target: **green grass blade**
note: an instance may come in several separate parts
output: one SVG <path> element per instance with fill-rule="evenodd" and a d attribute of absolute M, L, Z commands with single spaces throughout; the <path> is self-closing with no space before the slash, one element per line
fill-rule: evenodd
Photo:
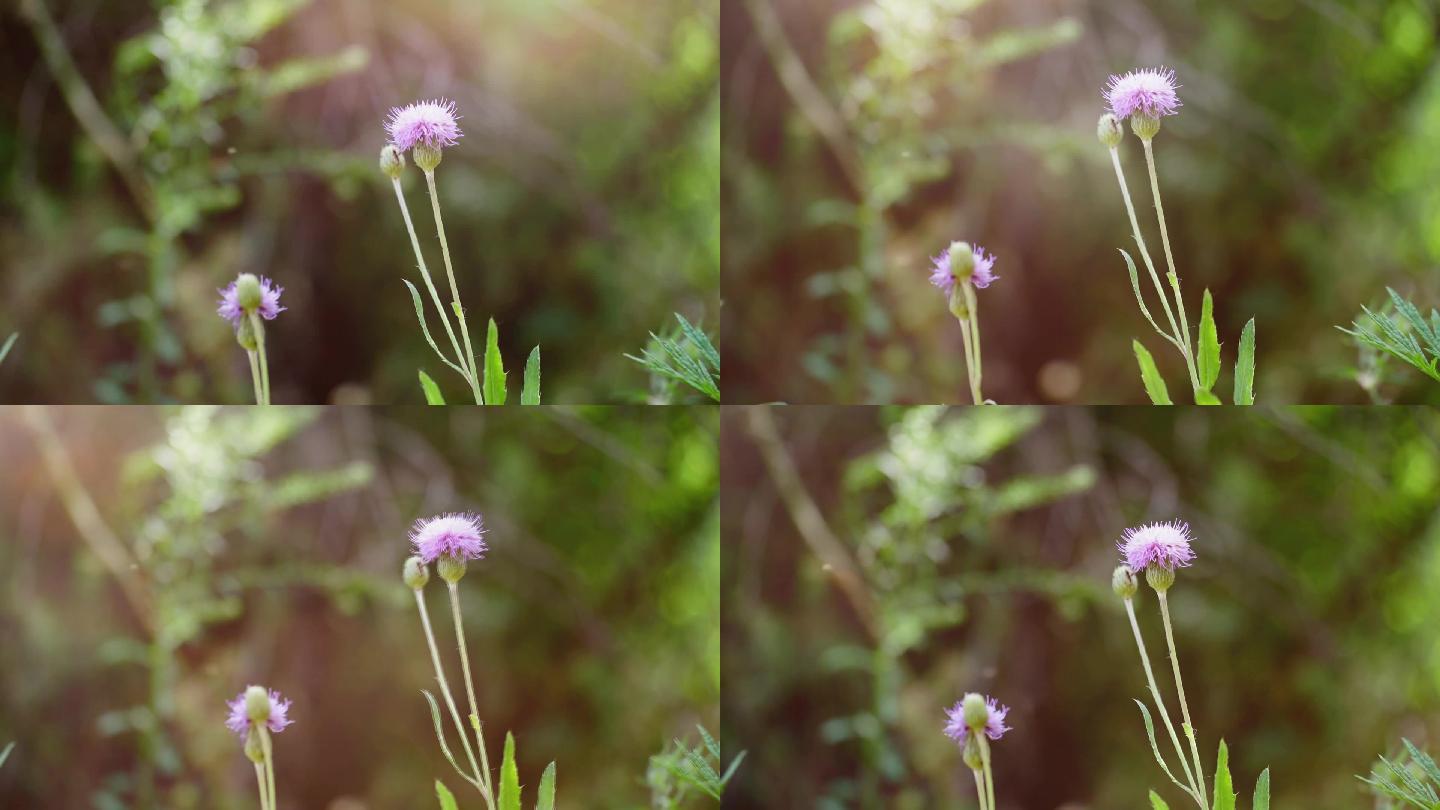
<path fill-rule="evenodd" d="M 1245 326 L 1242 332 L 1235 371 L 1234 394 L 1233 404 L 1250 406 L 1254 404 L 1254 394 L 1253 389 L 1255 366 L 1255 320 L 1252 316 Z"/>
<path fill-rule="evenodd" d="M 498 344 L 498 328 L 493 318 L 489 320 L 484 358 L 483 389 L 483 399 L 485 405 L 504 405 L 506 400 L 506 376 Z"/>
<path fill-rule="evenodd" d="M 532 350 L 528 358 L 524 369 L 521 399 L 521 405 L 541 405 L 540 383 L 541 377 L 541 367 L 540 350 L 537 345 Z"/>
<path fill-rule="evenodd" d="M 1223 739 L 1220 742 L 1215 775 L 1214 796 L 1212 807 L 1216 810 L 1235 810 L 1237 794 L 1233 791 L 1233 784 L 1228 768 L 1228 749 Z"/>
<path fill-rule="evenodd" d="M 427 404 L 432 405 L 445 405 L 446 403 L 442 394 L 438 386 L 434 381 L 424 370 L 418 370 L 419 379 Z"/>
<path fill-rule="evenodd" d="M 1267 767 L 1261 774 L 1257 780 L 1253 800 L 1253 810 L 1269 810 L 1270 802 L 1270 772 Z"/>
<path fill-rule="evenodd" d="M 544 771 L 540 782 L 536 810 L 554 810 L 556 786 L 556 764 L 552 761 Z"/>
<path fill-rule="evenodd" d="M 435 789 L 440 806 L 442 810 L 459 810 L 458 805 L 453 795 L 443 783 L 436 779 L 435 785 Z"/>
<path fill-rule="evenodd" d="M 1199 341 L 1198 372 L 1202 389 L 1210 391 L 1218 378 L 1221 364 L 1218 334 L 1213 315 L 1213 300 L 1210 291 L 1206 289 L 1203 297 Z"/>
<path fill-rule="evenodd" d="M 1196 404 L 1204 406 L 1218 406 L 1223 404 L 1221 400 L 1209 390 L 1200 390 L 1195 393 Z"/>
<path fill-rule="evenodd" d="M 518 778 L 518 771 L 515 761 L 515 746 L 512 733 L 507 732 L 502 760 L 500 785 L 498 797 L 499 810 L 520 810 L 520 788 Z"/>
<path fill-rule="evenodd" d="M 1151 355 L 1138 341 L 1133 341 L 1133 347 L 1141 370 L 1142 378 L 1147 394 L 1154 405 L 1171 405 L 1167 387 L 1157 368 Z"/>

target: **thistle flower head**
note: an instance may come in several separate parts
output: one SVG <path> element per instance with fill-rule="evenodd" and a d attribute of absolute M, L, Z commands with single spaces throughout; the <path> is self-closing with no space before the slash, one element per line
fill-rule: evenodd
<path fill-rule="evenodd" d="M 983 697 L 975 693 L 971 693 L 947 710 L 947 722 L 944 728 L 944 733 L 953 740 L 963 746 L 970 734 L 971 726 L 966 720 L 966 700 L 972 697 L 983 698 L 984 718 L 974 718 L 984 720 L 973 725 L 991 740 L 998 740 L 1011 729 L 1004 723 L 1009 710 L 1006 706 L 1000 705 L 993 697 Z M 972 709 L 976 701 L 971 701 Z"/>
<path fill-rule="evenodd" d="M 977 245 L 973 247 L 963 242 L 953 242 L 944 252 L 932 258 L 932 269 L 929 281 L 948 296 L 953 292 L 957 281 L 968 281 L 979 289 L 986 288 L 999 277 L 993 274 L 993 266 L 996 260 L 994 256 L 986 253 L 983 248 Z"/>
<path fill-rule="evenodd" d="M 1117 545 L 1129 567 L 1135 571 L 1159 568 L 1172 572 L 1175 568 L 1190 566 L 1195 556 L 1191 546 L 1192 538 L 1188 524 L 1178 520 L 1167 522 L 1158 522 L 1127 529 Z"/>
<path fill-rule="evenodd" d="M 248 312 L 256 310 L 265 320 L 272 320 L 286 308 L 279 303 L 283 288 L 264 277 L 257 278 L 252 274 L 241 274 L 236 280 L 220 290 L 220 299 L 216 312 L 237 328 Z"/>
<path fill-rule="evenodd" d="M 225 725 L 243 740 L 248 741 L 251 729 L 262 722 L 272 733 L 280 733 L 293 722 L 287 716 L 292 701 L 283 698 L 277 690 L 266 691 L 261 687 L 251 686 L 228 702 L 229 714 Z M 258 690 L 259 700 L 251 699 L 251 690 Z M 251 719 L 258 715 L 264 719 Z M 251 705 L 259 702 L 259 706 Z"/>
<path fill-rule="evenodd" d="M 457 108 L 453 101 L 441 99 L 415 102 L 405 106 L 391 109 L 385 127 L 393 145 L 403 153 L 418 145 L 422 145 L 436 150 L 457 144 L 462 134 L 458 124 Z"/>
<path fill-rule="evenodd" d="M 1111 75 L 1103 96 L 1113 114 L 1120 119 L 1131 118 L 1137 115 L 1153 119 L 1176 114 L 1181 104 L 1176 91 L 1178 87 L 1175 71 L 1163 67 L 1132 70 L 1122 75 Z"/>
<path fill-rule="evenodd" d="M 431 563 L 443 557 L 454 558 L 458 560 L 483 559 L 488 547 L 484 539 L 485 531 L 482 515 L 476 513 L 449 513 L 430 518 L 417 520 L 410 534 L 410 540 L 416 555 L 424 563 Z"/>
<path fill-rule="evenodd" d="M 428 566 L 418 557 L 412 556 L 405 561 L 402 570 L 402 578 L 406 585 L 414 590 L 422 590 L 428 582 L 430 577 Z"/>

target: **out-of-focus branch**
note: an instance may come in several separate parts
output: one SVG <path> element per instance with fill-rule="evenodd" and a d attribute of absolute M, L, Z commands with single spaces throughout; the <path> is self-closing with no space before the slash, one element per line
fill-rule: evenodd
<path fill-rule="evenodd" d="M 43 0 L 20 0 L 19 13 L 29 24 L 40 46 L 45 62 L 56 80 L 68 105 L 87 135 L 107 158 L 124 182 L 148 219 L 154 220 L 153 199 L 149 188 L 138 168 L 138 157 L 123 133 L 111 122 L 75 64 L 66 46 L 62 35 Z"/>
<path fill-rule="evenodd" d="M 85 486 L 76 473 L 61 440 L 44 408 L 37 406 L 28 406 L 23 410 L 47 469 L 65 508 L 81 537 L 118 583 L 140 622 L 151 632 L 150 598 L 144 583 L 138 576 L 138 562 L 117 535 L 104 520 Z"/>
<path fill-rule="evenodd" d="M 863 165 L 842 117 L 809 74 L 802 61 L 787 38 L 780 20 L 769 0 L 746 0 L 746 7 L 755 24 L 758 35 L 784 86 L 804 116 L 828 144 L 856 192 L 863 196 L 868 192 Z"/>
<path fill-rule="evenodd" d="M 758 448 L 779 494 L 804 541 L 825 566 L 849 601 L 872 638 L 879 639 L 879 634 L 874 603 L 856 563 L 845 546 L 830 528 L 804 485 L 781 439 L 768 406 L 746 406 L 745 411 L 750 433 Z"/>

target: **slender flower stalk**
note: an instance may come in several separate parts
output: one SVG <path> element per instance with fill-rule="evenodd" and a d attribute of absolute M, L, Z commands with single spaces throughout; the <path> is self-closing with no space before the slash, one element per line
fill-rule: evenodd
<path fill-rule="evenodd" d="M 985 403 L 982 391 L 983 372 L 977 302 L 974 290 L 987 288 L 997 277 L 993 272 L 995 257 L 985 252 L 983 248 L 963 242 L 953 242 L 946 251 L 932 259 L 931 283 L 947 296 L 951 312 L 960 324 L 969 386 L 973 404 Z"/>
<path fill-rule="evenodd" d="M 988 740 L 982 735 L 977 735 L 983 763 L 986 787 L 987 807 L 993 809 L 996 803 L 994 781 L 991 760 L 990 746 Z"/>
<path fill-rule="evenodd" d="M 486 749 L 468 657 L 468 653 L 459 601 L 457 582 L 448 582 L 453 621 L 456 631 L 458 653 L 461 660 L 466 689 L 471 712 L 470 717 L 480 755 L 482 772 L 484 779 L 487 802 L 491 801 L 492 787 Z"/>
<path fill-rule="evenodd" d="M 465 354 L 470 363 L 470 373 L 472 382 L 478 379 L 478 370 L 465 315 L 465 311 L 460 301 L 456 279 L 453 269 L 440 206 L 434 170 L 434 166 L 424 170 L 432 204 L 432 209 L 442 250 L 442 254 L 452 294 L 452 308 L 457 317 L 465 348 Z"/>
<path fill-rule="evenodd" d="M 1168 606 L 1168 600 L 1164 590 L 1157 589 L 1169 652 L 1182 714 L 1182 727 L 1188 739 L 1199 782 L 1202 809 L 1207 806 L 1204 800 L 1205 792 L 1204 775 L 1195 732 L 1191 720 L 1181 674 Z"/>
<path fill-rule="evenodd" d="M 1162 242 L 1163 249 L 1169 272 L 1168 278 L 1173 289 L 1183 333 L 1183 341 L 1188 350 L 1191 345 L 1191 337 L 1179 280 L 1168 236 L 1168 231 L 1162 203 L 1153 151 L 1152 138 L 1142 138 L 1143 145 Z M 1198 392 L 1200 386 L 1192 358 L 1191 363 L 1192 383 Z"/>
<path fill-rule="evenodd" d="M 1005 723 L 1009 708 L 1001 705 L 993 698 L 987 698 L 975 693 L 968 693 L 947 712 L 947 721 L 943 732 L 962 747 L 962 760 L 974 771 L 977 787 L 977 796 L 981 810 L 995 810 L 995 793 L 989 741 L 1000 739 L 1010 729 Z"/>
<path fill-rule="evenodd" d="M 266 770 L 264 766 L 261 762 L 255 762 L 254 766 L 256 774 L 260 801 L 261 810 L 270 810 L 269 794 L 267 789 Z"/>
<path fill-rule="evenodd" d="M 484 786 L 484 778 L 478 764 L 465 726 L 462 722 L 442 666 L 436 642 L 421 589 L 414 589 L 414 595 L 421 618 L 432 662 L 443 699 L 462 742 L 473 775 L 461 775 L 487 797 L 488 806 L 488 791 Z"/>
<path fill-rule="evenodd" d="M 264 321 L 272 320 L 287 308 L 279 304 L 283 288 L 266 278 L 243 272 L 230 284 L 219 291 L 221 296 L 216 313 L 231 323 L 235 331 L 237 342 L 247 351 L 257 404 L 270 404 L 270 390 Z"/>
<path fill-rule="evenodd" d="M 272 734 L 281 732 L 292 723 L 288 716 L 291 702 L 282 698 L 278 692 L 258 686 L 250 686 L 228 703 L 229 713 L 226 723 L 227 727 L 241 737 L 246 755 L 255 765 L 261 810 L 273 810 L 277 807 Z"/>

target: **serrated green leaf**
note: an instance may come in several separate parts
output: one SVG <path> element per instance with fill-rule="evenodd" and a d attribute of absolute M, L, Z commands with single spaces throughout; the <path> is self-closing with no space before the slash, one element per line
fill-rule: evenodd
<path fill-rule="evenodd" d="M 1152 810 L 1169 810 L 1167 805 L 1153 790 L 1149 792 L 1149 799 L 1151 804 Z"/>
<path fill-rule="evenodd" d="M 507 732 L 505 741 L 498 798 L 499 810 L 520 810 L 520 788 L 518 778 L 518 771 L 515 760 L 515 746 L 512 733 Z"/>
<path fill-rule="evenodd" d="M 556 764 L 552 761 L 543 772 L 539 787 L 536 810 L 554 810 L 556 783 Z"/>
<path fill-rule="evenodd" d="M 1148 740 L 1152 748 L 1152 752 L 1163 771 L 1172 782 L 1188 794 L 1192 793 L 1189 787 L 1179 781 L 1169 768 L 1159 750 L 1156 740 L 1153 723 L 1148 709 L 1142 701 L 1134 700 L 1142 714 Z"/>
<path fill-rule="evenodd" d="M 498 328 L 493 318 L 488 323 L 486 347 L 484 356 L 483 399 L 485 405 L 504 405 L 506 400 L 506 376 L 498 344 Z"/>
<path fill-rule="evenodd" d="M 1195 393 L 1196 404 L 1206 406 L 1216 406 L 1224 404 L 1220 399 L 1208 390 L 1202 390 Z"/>
<path fill-rule="evenodd" d="M 443 783 L 436 779 L 435 785 L 435 789 L 440 806 L 442 810 L 459 810 L 458 805 L 453 795 Z"/>
<path fill-rule="evenodd" d="M 1167 387 L 1156 366 L 1150 353 L 1137 341 L 1133 341 L 1133 348 L 1140 366 L 1143 382 L 1148 396 L 1154 405 L 1171 405 Z"/>
<path fill-rule="evenodd" d="M 1201 388 L 1208 392 L 1212 389 L 1219 375 L 1221 362 L 1218 334 L 1213 315 L 1213 300 L 1210 291 L 1206 289 L 1203 297 L 1201 319 L 1199 329 L 1199 345 L 1198 370 Z M 1215 404 L 1219 404 L 1218 399 Z"/>
<path fill-rule="evenodd" d="M 1261 774 L 1257 780 L 1253 800 L 1253 810 L 1269 810 L 1270 800 L 1270 772 L 1267 767 Z"/>
<path fill-rule="evenodd" d="M 1234 405 L 1254 405 L 1253 385 L 1255 368 L 1255 320 L 1253 316 L 1246 324 L 1242 332 L 1235 372 Z"/>
<path fill-rule="evenodd" d="M 446 403 L 442 394 L 438 386 L 434 381 L 424 370 L 418 370 L 418 376 L 427 404 L 432 405 L 445 405 Z"/>
<path fill-rule="evenodd" d="M 1235 810 L 1237 794 L 1233 791 L 1233 785 L 1230 773 L 1228 769 L 1228 749 L 1223 739 L 1220 742 L 1216 768 L 1214 789 L 1213 810 Z"/>
<path fill-rule="evenodd" d="M 1440 767 L 1427 753 L 1416 746 L 1408 739 L 1402 738 L 1402 742 L 1412 760 L 1419 766 L 1429 780 L 1440 786 Z"/>
<path fill-rule="evenodd" d="M 541 405 L 540 383 L 541 377 L 541 369 L 540 348 L 535 346 L 528 358 L 524 370 L 521 397 L 521 405 Z"/>
<path fill-rule="evenodd" d="M 416 288 L 407 279 L 402 279 L 410 293 L 417 318 L 422 328 L 422 332 L 426 341 L 444 363 L 460 374 L 469 383 L 469 375 L 467 371 L 449 359 L 440 349 L 429 332 L 421 299 Z"/>

